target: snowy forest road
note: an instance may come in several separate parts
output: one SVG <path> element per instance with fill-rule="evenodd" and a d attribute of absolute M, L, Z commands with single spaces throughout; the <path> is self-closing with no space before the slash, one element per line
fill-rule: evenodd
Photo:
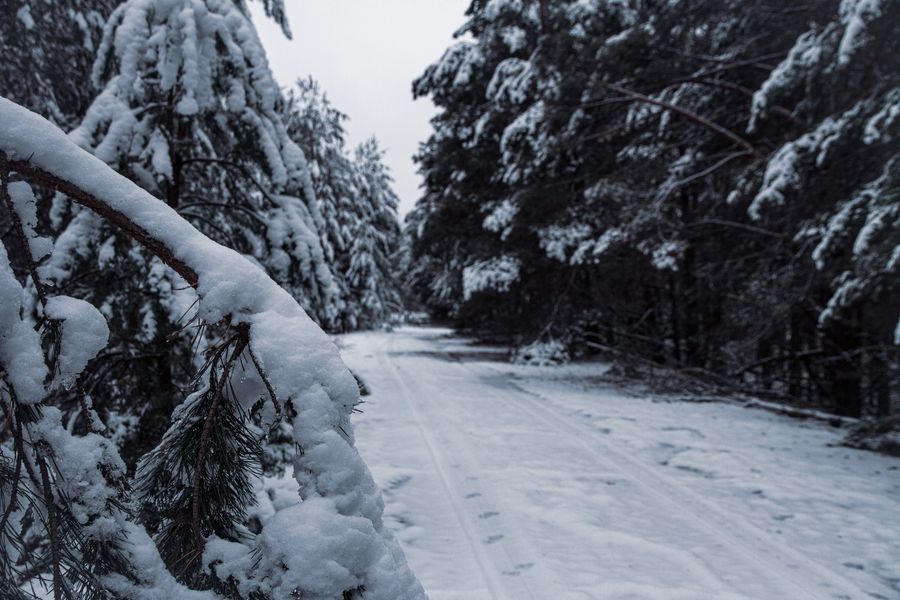
<path fill-rule="evenodd" d="M 406 328 L 396 331 L 343 336 L 343 357 L 372 390 L 356 420 L 357 444 L 385 493 L 387 519 L 432 600 L 457 599 L 515 600 L 598 599 L 719 599 L 898 598 L 900 592 L 900 460 L 833 446 L 841 434 L 818 422 L 802 422 L 733 404 L 631 394 L 598 381 L 603 364 L 521 368 L 504 362 L 499 350 L 471 345 L 441 329 Z"/>

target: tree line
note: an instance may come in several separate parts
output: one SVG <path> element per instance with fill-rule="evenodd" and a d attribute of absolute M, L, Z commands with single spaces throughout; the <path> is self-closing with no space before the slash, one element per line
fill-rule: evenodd
<path fill-rule="evenodd" d="M 407 220 L 406 235 L 412 257 L 406 275 L 417 295 L 433 313 L 465 327 L 501 335 L 518 344 L 554 341 L 576 354 L 610 349 L 742 388 L 852 416 L 889 414 L 897 404 L 900 308 L 900 4 L 886 0 L 814 0 L 797 4 L 766 0 L 713 2 L 472 0 L 456 43 L 413 84 L 416 96 L 430 97 L 439 108 L 431 135 L 417 155 L 425 191 Z"/>

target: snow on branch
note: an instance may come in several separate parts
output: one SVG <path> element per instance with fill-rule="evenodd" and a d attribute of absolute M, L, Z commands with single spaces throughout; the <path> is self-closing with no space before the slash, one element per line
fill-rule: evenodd
<path fill-rule="evenodd" d="M 488 290 L 503 292 L 508 291 L 511 285 L 519 279 L 520 269 L 520 264 L 517 258 L 506 255 L 499 257 L 477 262 L 466 267 L 463 271 L 463 289 L 464 297 L 467 301 L 476 293 Z"/>
<path fill-rule="evenodd" d="M 0 97 L 0 168 L 59 191 L 111 221 L 179 274 L 199 294 L 198 315 L 208 323 L 228 322 L 246 328 L 254 360 L 266 371 L 270 391 L 283 403 L 293 405 L 292 436 L 298 447 L 293 467 L 303 501 L 295 515 L 302 524 L 260 537 L 255 548 L 215 539 L 208 540 L 206 560 L 215 558 L 227 576 L 238 583 L 242 594 L 271 593 L 276 598 L 288 598 L 297 593 L 305 597 L 337 598 L 349 589 L 365 589 L 365 600 L 395 600 L 424 598 L 423 590 L 409 570 L 397 544 L 382 522 L 383 501 L 368 469 L 354 447 L 350 415 L 358 400 L 358 387 L 329 338 L 310 319 L 294 299 L 257 266 L 233 250 L 220 246 L 200 233 L 171 208 L 69 140 L 63 132 L 43 118 L 6 99 Z M 67 301 L 51 311 L 68 325 L 67 314 L 85 311 Z M 261 385 L 242 390 L 243 401 L 271 395 Z M 327 564 L 341 577 L 302 572 L 308 567 Z M 76 335 L 92 340 L 101 338 L 99 327 Z M 137 537 L 146 537 L 142 530 L 130 533 Z"/>

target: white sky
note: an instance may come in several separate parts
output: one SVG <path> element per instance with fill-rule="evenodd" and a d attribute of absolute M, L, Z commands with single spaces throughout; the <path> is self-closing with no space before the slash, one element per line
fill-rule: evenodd
<path fill-rule="evenodd" d="M 452 34 L 462 23 L 470 0 L 288 0 L 286 3 L 294 40 L 287 40 L 278 26 L 264 16 L 257 3 L 250 3 L 254 8 L 254 20 L 267 51 L 269 62 L 280 84 L 287 87 L 301 77 L 311 75 L 318 80 L 334 106 L 351 117 L 346 124 L 350 148 L 374 134 L 387 151 L 386 161 L 395 179 L 395 188 L 401 200 L 400 215 L 404 215 L 413 207 L 418 196 L 420 180 L 411 157 L 430 133 L 429 120 L 436 110 L 428 99 L 412 101 L 411 84 L 453 41 Z"/>

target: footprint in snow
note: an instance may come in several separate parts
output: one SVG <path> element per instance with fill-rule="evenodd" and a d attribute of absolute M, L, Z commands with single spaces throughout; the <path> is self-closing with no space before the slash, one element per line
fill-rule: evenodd
<path fill-rule="evenodd" d="M 488 511 L 477 515 L 481 519 L 486 519 L 499 515 L 499 513 L 495 511 Z"/>
<path fill-rule="evenodd" d="M 487 544 L 492 544 L 504 538 L 504 535 L 500 534 L 495 534 L 497 535 L 492 535 L 485 539 L 484 543 Z"/>
<path fill-rule="evenodd" d="M 514 566 L 513 570 L 507 570 L 502 572 L 503 575 L 510 576 L 516 576 L 520 575 L 522 571 L 525 571 L 533 567 L 533 563 L 522 563 Z"/>
<path fill-rule="evenodd" d="M 667 432 L 682 432 L 687 433 L 693 437 L 699 439 L 705 439 L 704 434 L 697 430 L 692 428 L 682 427 L 670 427 L 662 427 L 660 431 Z"/>
<path fill-rule="evenodd" d="M 773 516 L 773 519 L 779 521 L 784 521 L 795 518 L 794 517 L 794 515 L 790 514 L 780 514 L 782 515 L 777 515 Z"/>
<path fill-rule="evenodd" d="M 389 480 L 387 487 L 383 491 L 388 492 L 394 491 L 404 486 L 411 480 L 411 476 L 407 475 L 403 475 Z"/>
<path fill-rule="evenodd" d="M 682 471 L 708 479 L 716 479 L 716 475 L 708 471 L 695 467 L 687 465 L 675 465 L 675 468 Z M 669 464 L 664 465 L 669 467 Z"/>
<path fill-rule="evenodd" d="M 477 492 L 473 492 L 473 493 L 466 494 L 465 497 L 466 499 L 470 499 L 478 497 L 479 497 L 483 494 Z"/>

